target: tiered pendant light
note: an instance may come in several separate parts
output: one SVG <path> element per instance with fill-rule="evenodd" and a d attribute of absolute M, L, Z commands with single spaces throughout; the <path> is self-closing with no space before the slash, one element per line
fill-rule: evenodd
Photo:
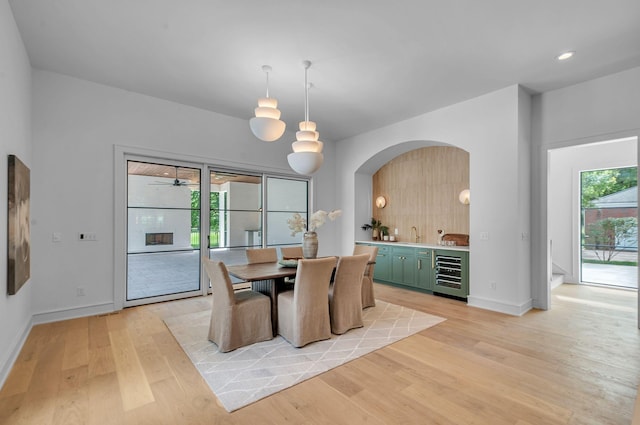
<path fill-rule="evenodd" d="M 254 135 L 261 140 L 269 142 L 275 141 L 281 137 L 285 130 L 286 124 L 280 119 L 281 113 L 277 108 L 277 100 L 269 97 L 269 72 L 273 69 L 267 65 L 263 65 L 262 70 L 266 73 L 267 85 L 266 98 L 258 98 L 258 106 L 255 110 L 255 117 L 250 119 L 250 127 Z"/>
<path fill-rule="evenodd" d="M 312 174 L 318 170 L 323 163 L 323 156 L 322 151 L 324 143 L 318 140 L 319 134 L 316 130 L 316 123 L 309 120 L 309 110 L 308 93 L 310 86 L 308 82 L 308 70 L 311 65 L 311 61 L 304 61 L 303 65 L 305 69 L 305 120 L 299 123 L 299 131 L 296 132 L 296 141 L 291 144 L 294 152 L 289 154 L 287 158 L 290 166 L 296 173 L 306 175 Z"/>

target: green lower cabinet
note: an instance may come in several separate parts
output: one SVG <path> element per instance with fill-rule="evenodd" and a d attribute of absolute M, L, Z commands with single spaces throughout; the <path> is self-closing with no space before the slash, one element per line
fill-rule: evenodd
<path fill-rule="evenodd" d="M 376 258 L 376 262 L 374 270 L 374 280 L 389 281 L 391 276 L 391 263 L 390 248 L 386 246 L 378 245 L 378 253 Z"/>
<path fill-rule="evenodd" d="M 391 254 L 391 282 L 409 286 L 416 286 L 416 262 L 415 249 L 403 247 L 393 247 Z"/>
<path fill-rule="evenodd" d="M 415 289 L 423 292 L 445 294 L 464 299 L 468 298 L 469 290 L 469 252 L 464 251 L 426 248 L 420 248 L 372 243 L 366 245 L 373 245 L 378 247 L 378 253 L 374 270 L 374 280 L 383 283 Z"/>
<path fill-rule="evenodd" d="M 433 291 L 433 275 L 432 250 L 418 249 L 416 253 L 416 286 L 421 289 L 429 291 Z"/>

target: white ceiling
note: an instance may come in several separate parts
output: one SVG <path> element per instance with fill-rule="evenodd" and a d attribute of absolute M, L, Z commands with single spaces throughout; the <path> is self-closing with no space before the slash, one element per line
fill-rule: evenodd
<path fill-rule="evenodd" d="M 521 84 L 534 93 L 551 90 L 640 65 L 640 1 L 636 0 L 364 0 L 232 0 L 9 0 L 31 61 L 32 66 L 245 119 L 251 118 L 258 98 L 265 95 L 265 76 L 260 66 L 271 64 L 270 95 L 277 98 L 288 129 L 295 130 L 304 116 L 304 59 L 312 61 L 309 77 L 314 86 L 310 92 L 310 119 L 317 122 L 322 140 L 338 140 L 515 84 Z M 566 50 L 576 50 L 575 58 L 559 63 L 554 56 Z"/>

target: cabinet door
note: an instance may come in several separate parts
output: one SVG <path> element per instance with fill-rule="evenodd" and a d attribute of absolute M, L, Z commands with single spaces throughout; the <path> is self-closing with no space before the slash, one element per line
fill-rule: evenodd
<path fill-rule="evenodd" d="M 416 270 L 416 286 L 422 289 L 433 291 L 433 275 L 432 250 L 418 249 L 416 253 L 416 261 L 417 265 Z"/>
<path fill-rule="evenodd" d="M 374 270 L 374 280 L 389 281 L 390 279 L 391 268 L 390 261 L 389 248 L 385 246 L 378 245 L 378 253 L 376 258 L 376 262 Z"/>
<path fill-rule="evenodd" d="M 393 248 L 392 252 L 391 271 L 391 282 L 409 286 L 415 286 L 415 278 L 416 266 L 415 253 L 412 248 Z"/>

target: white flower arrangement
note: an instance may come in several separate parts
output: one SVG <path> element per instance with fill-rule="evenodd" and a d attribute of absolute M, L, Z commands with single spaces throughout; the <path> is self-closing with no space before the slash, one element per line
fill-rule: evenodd
<path fill-rule="evenodd" d="M 318 210 L 311 215 L 308 228 L 307 227 L 306 219 L 298 213 L 294 213 L 292 218 L 287 220 L 289 227 L 292 231 L 291 236 L 295 236 L 297 233 L 305 231 L 315 231 L 319 227 L 325 223 L 328 217 L 332 222 L 343 213 L 340 209 L 327 212 L 323 210 Z"/>

